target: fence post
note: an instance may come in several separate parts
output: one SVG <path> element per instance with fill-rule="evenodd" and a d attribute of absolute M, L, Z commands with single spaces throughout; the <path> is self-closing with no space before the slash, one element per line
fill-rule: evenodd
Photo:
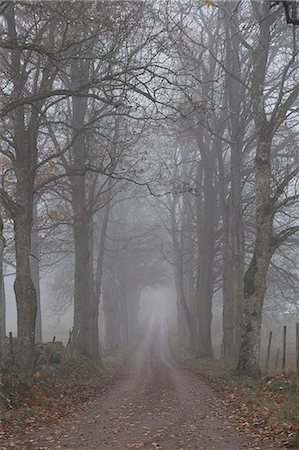
<path fill-rule="evenodd" d="M 286 334 L 287 328 L 285 324 L 283 327 L 283 349 L 282 366 L 282 370 L 285 371 L 286 363 Z"/>
<path fill-rule="evenodd" d="M 269 335 L 267 351 L 266 361 L 265 370 L 265 374 L 267 374 L 269 365 L 270 354 L 271 350 L 272 335 L 272 331 L 270 331 Z"/>
<path fill-rule="evenodd" d="M 296 325 L 296 371 L 298 378 L 299 376 L 299 322 L 297 322 Z"/>

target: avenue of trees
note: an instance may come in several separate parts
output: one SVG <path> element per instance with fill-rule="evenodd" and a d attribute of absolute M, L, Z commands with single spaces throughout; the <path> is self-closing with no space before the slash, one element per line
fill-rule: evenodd
<path fill-rule="evenodd" d="M 6 338 L 5 309 L 6 300 L 4 278 L 9 269 L 15 272 L 14 290 L 17 308 L 18 366 L 28 378 L 34 367 L 35 343 L 42 341 L 43 294 L 40 282 L 44 270 L 50 270 L 59 284 L 55 288 L 62 309 L 69 302 L 74 311 L 72 338 L 77 351 L 94 360 L 100 360 L 99 315 L 105 326 L 105 348 L 110 349 L 127 344 L 136 333 L 140 294 L 148 286 L 174 286 L 177 298 L 177 328 L 179 341 L 198 357 L 213 357 L 212 308 L 215 298 L 221 298 L 223 306 L 223 338 L 221 356 L 241 373 L 259 375 L 263 305 L 275 292 L 284 308 L 292 308 L 280 292 L 288 292 L 289 301 L 298 294 L 298 251 L 299 151 L 299 71 L 297 2 L 233 1 L 190 2 L 49 1 L 0 3 L 0 65 L 2 74 L 0 89 L 0 328 L 2 340 Z"/>

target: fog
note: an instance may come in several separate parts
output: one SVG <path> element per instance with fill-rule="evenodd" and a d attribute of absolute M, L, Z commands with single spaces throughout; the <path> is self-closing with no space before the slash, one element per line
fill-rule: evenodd
<path fill-rule="evenodd" d="M 48 295 L 43 295 L 41 300 L 42 306 L 43 341 L 48 342 L 52 341 L 55 335 L 56 341 L 61 341 L 66 345 L 69 335 L 69 331 L 72 327 L 73 315 L 73 307 L 68 308 L 64 313 L 58 315 L 53 313 L 53 305 Z M 13 288 L 13 277 L 11 276 L 5 278 L 6 302 L 6 322 L 7 332 L 11 331 L 15 337 L 17 334 L 17 313 L 15 296 Z M 41 284 L 47 294 L 46 280 L 43 281 L 45 282 Z"/>
<path fill-rule="evenodd" d="M 1 21 L 0 64 L 2 72 L 0 95 L 0 180 L 1 335 L 5 343 L 10 331 L 20 344 L 15 363 L 23 372 L 34 373 L 36 343 L 56 340 L 72 346 L 74 353 L 99 362 L 108 352 L 123 351 L 157 321 L 164 326 L 183 349 L 198 358 L 218 359 L 236 367 L 237 372 L 260 376 L 269 332 L 273 330 L 272 357 L 282 347 L 281 332 L 286 324 L 290 368 L 295 365 L 295 324 L 298 320 L 298 199 L 298 75 L 299 61 L 291 25 L 296 26 L 296 1 L 290 9 L 284 2 L 254 2 L 247 6 L 241 2 L 147 2 L 42 2 L 4 2 L 0 9 Z"/>
<path fill-rule="evenodd" d="M 146 326 L 152 321 L 162 320 L 164 325 L 175 330 L 177 325 L 176 304 L 177 299 L 176 298 L 175 290 L 170 288 L 149 288 L 151 287 L 142 290 L 140 297 L 140 303 L 138 317 L 139 323 L 141 328 Z"/>
<path fill-rule="evenodd" d="M 21 1 L 0 1 L 0 449 L 126 449 L 277 449 L 298 447 L 299 351 L 299 0 L 278 1 L 196 0 L 149 0 Z"/>

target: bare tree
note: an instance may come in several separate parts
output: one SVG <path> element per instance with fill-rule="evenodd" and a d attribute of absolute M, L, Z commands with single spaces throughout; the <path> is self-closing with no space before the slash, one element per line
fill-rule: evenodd
<path fill-rule="evenodd" d="M 269 1 L 253 5 L 255 17 L 259 28 L 258 41 L 253 51 L 253 67 L 251 91 L 253 112 L 256 131 L 255 177 L 256 203 L 256 236 L 253 257 L 245 274 L 244 285 L 244 322 L 242 328 L 241 346 L 237 369 L 238 371 L 257 375 L 260 371 L 259 359 L 262 316 L 263 303 L 267 287 L 267 274 L 272 256 L 276 248 L 288 237 L 299 230 L 297 225 L 275 234 L 273 225 L 278 206 L 285 189 L 298 172 L 298 167 L 292 171 L 286 173 L 280 183 L 273 187 L 272 178 L 272 152 L 273 140 L 277 131 L 287 118 L 291 108 L 298 97 L 299 89 L 297 84 L 287 88 L 286 81 L 289 73 L 297 62 L 297 51 L 295 47 L 293 53 L 286 65 L 282 68 L 278 94 L 271 111 L 267 108 L 265 98 L 265 84 L 267 75 L 270 47 L 273 34 L 270 29 L 277 17 L 271 13 Z"/>
<path fill-rule="evenodd" d="M 3 221 L 1 215 L 0 217 L 0 338 L 5 338 L 6 336 L 6 308 L 5 297 L 4 278 L 3 273 L 4 255 L 5 243 L 5 239 L 3 235 Z"/>

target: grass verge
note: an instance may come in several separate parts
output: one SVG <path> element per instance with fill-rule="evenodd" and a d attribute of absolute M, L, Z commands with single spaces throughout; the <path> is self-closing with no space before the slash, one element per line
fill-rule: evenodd
<path fill-rule="evenodd" d="M 223 402 L 233 411 L 232 417 L 239 421 L 240 430 L 258 434 L 261 438 L 271 442 L 275 441 L 285 448 L 292 448 L 299 449 L 299 380 L 294 373 L 282 373 L 257 379 L 236 374 L 233 366 L 223 364 L 219 360 L 203 359 L 197 359 L 173 341 L 171 347 L 174 358 L 190 370 L 200 375 L 223 398 Z"/>
<path fill-rule="evenodd" d="M 56 372 L 46 377 L 38 376 L 33 384 L 29 386 L 23 383 L 15 377 L 12 386 L 3 376 L 0 380 L 1 385 L 0 418 L 0 441 L 9 448 L 22 448 L 22 435 L 30 433 L 35 433 L 40 427 L 52 425 L 65 417 L 69 418 L 83 411 L 100 395 L 109 390 L 112 385 L 119 376 L 122 364 L 123 356 L 121 352 L 117 352 L 104 357 L 102 362 L 97 363 L 80 356 L 76 356 L 71 360 L 64 361 Z"/>

